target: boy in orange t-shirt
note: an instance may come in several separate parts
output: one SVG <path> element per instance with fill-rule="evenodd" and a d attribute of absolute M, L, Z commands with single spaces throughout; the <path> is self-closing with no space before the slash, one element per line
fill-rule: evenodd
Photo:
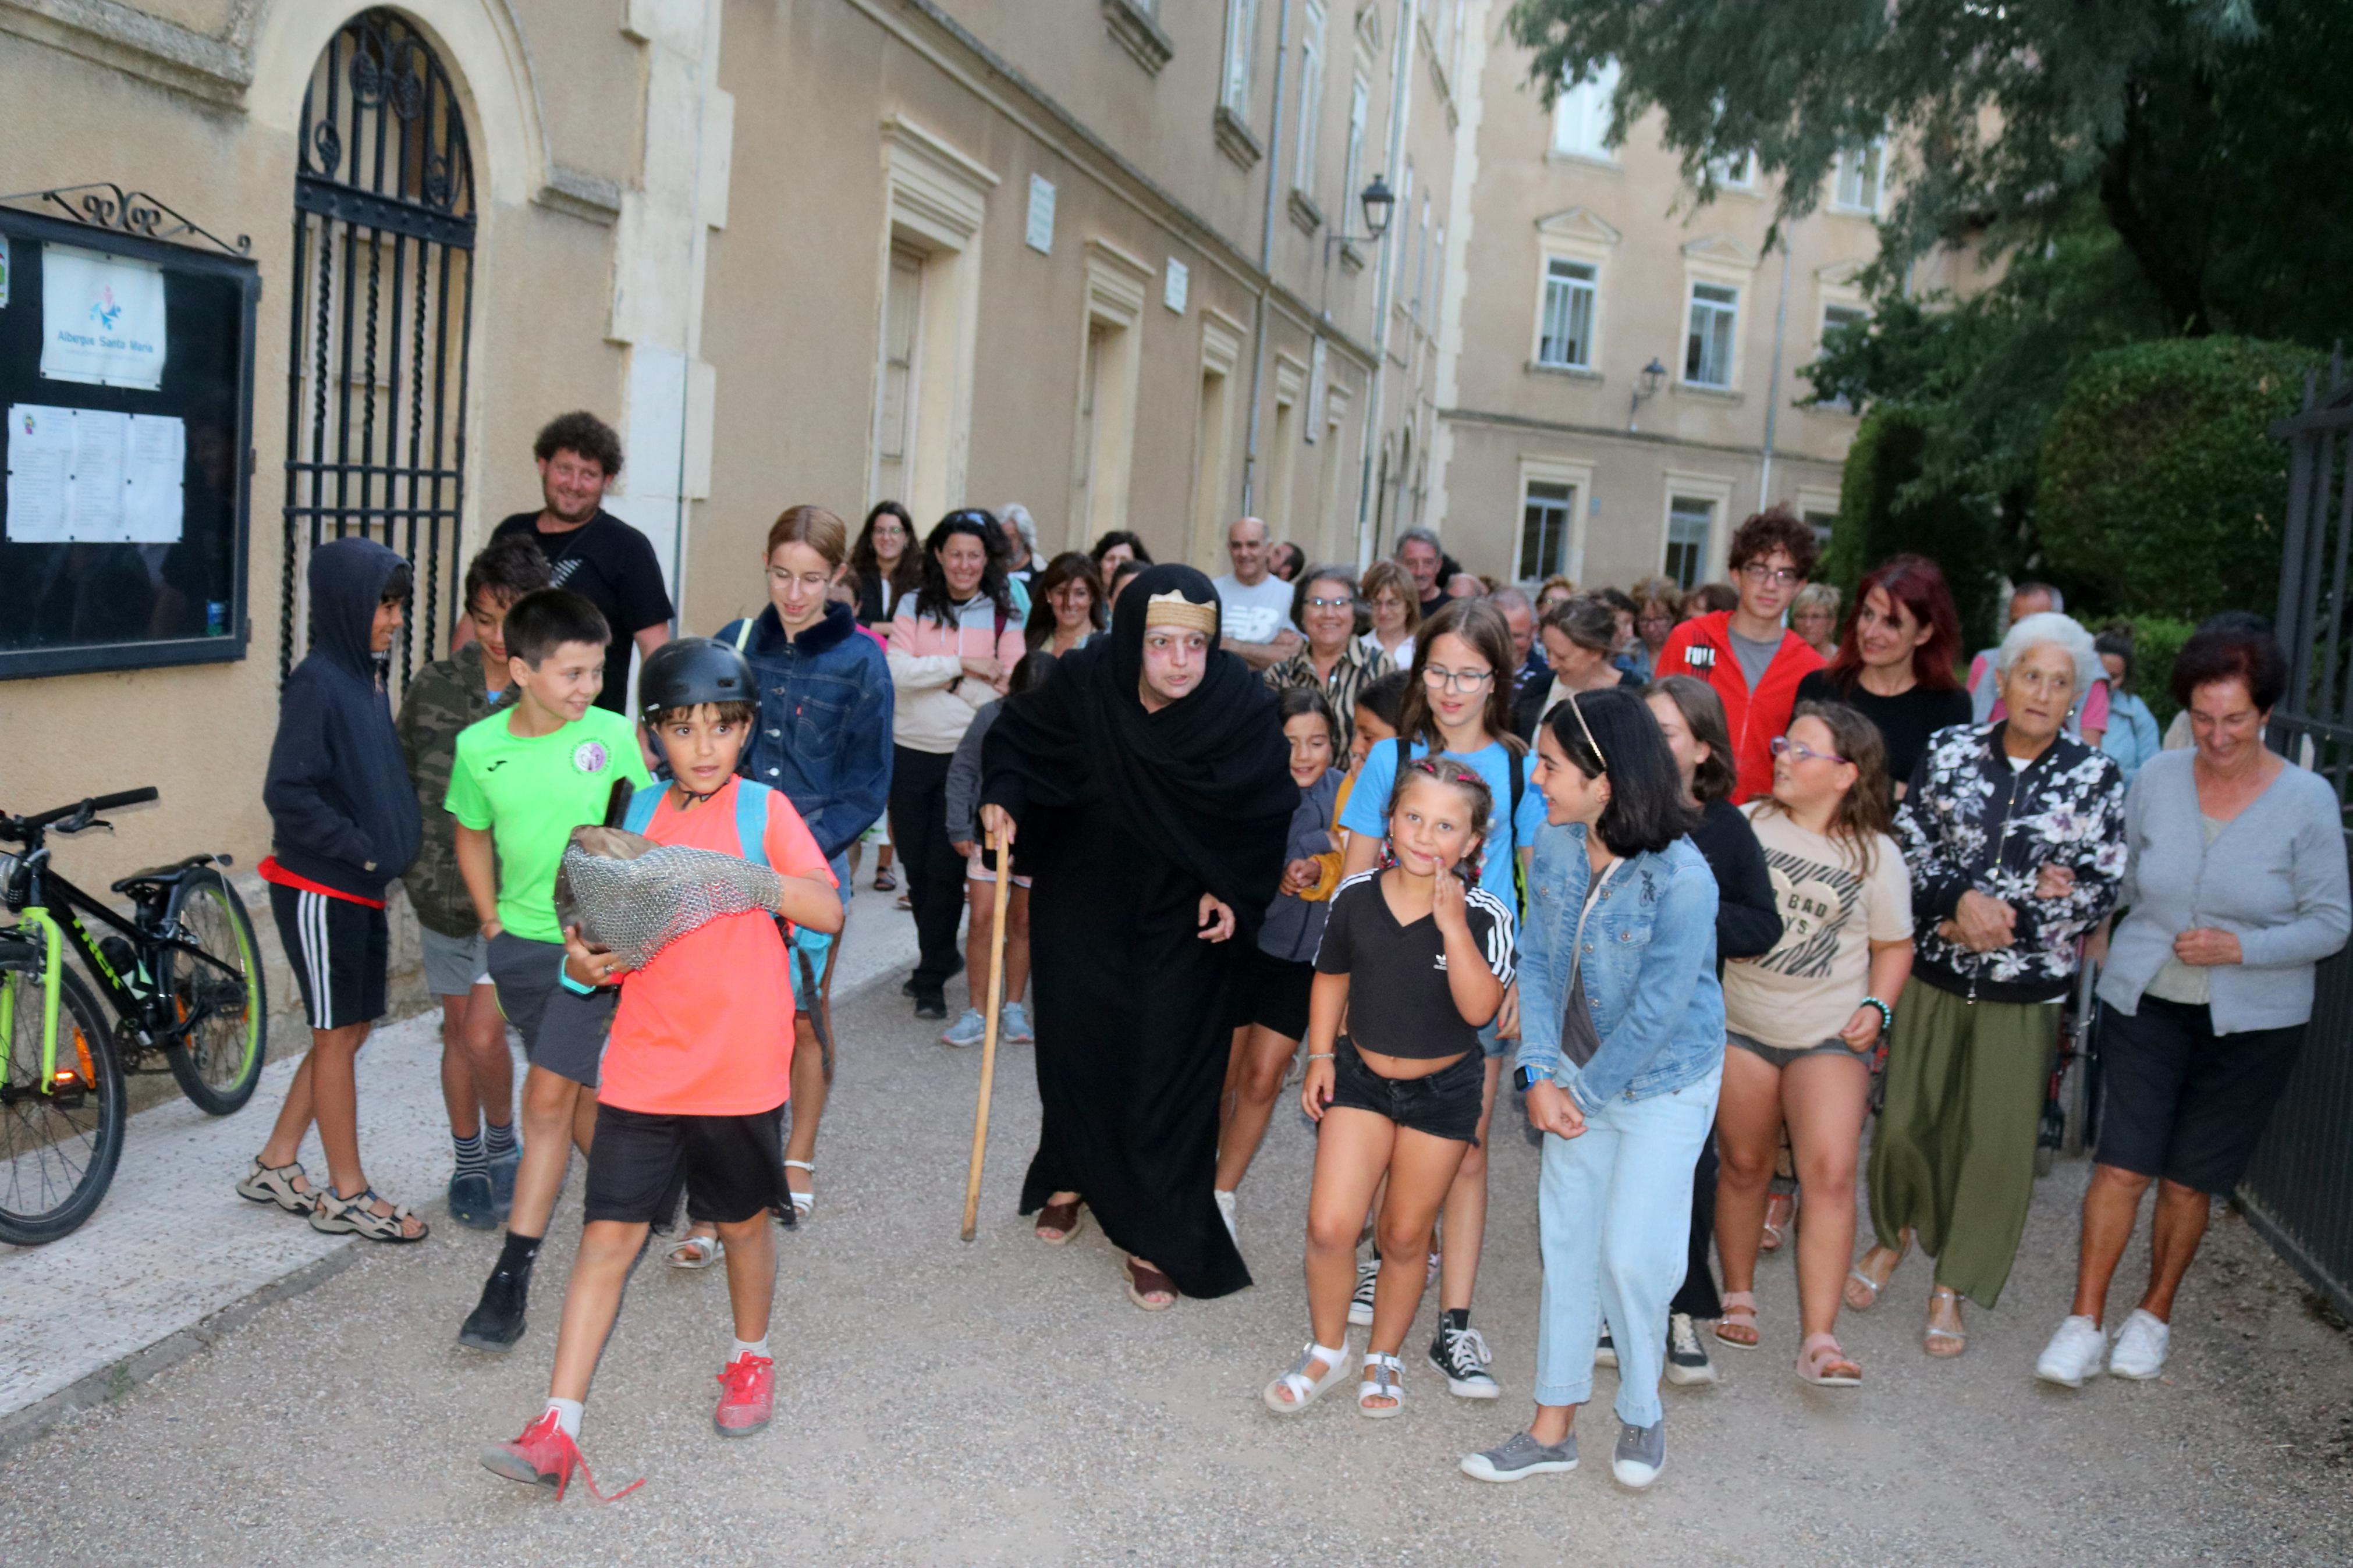
<path fill-rule="evenodd" d="M 621 993 L 603 1064 L 586 1188 L 584 1233 L 565 1298 L 547 1408 L 517 1439 L 485 1450 L 482 1462 L 496 1474 L 563 1490 L 575 1467 L 587 1476 L 576 1442 L 588 1383 L 618 1310 L 625 1281 L 653 1226 L 668 1226 L 684 1192 L 691 1218 L 714 1224 L 724 1245 L 734 1337 L 714 1422 L 721 1436 L 747 1436 L 769 1424 L 775 1379 L 767 1338 L 776 1257 L 767 1215 L 784 1199 L 782 1117 L 789 1093 L 795 1013 L 785 939 L 775 918 L 758 910 L 715 918 L 662 948 L 641 970 L 621 973 L 612 954 L 587 947 L 575 927 L 566 931 L 565 985 L 576 990 L 619 984 Z M 673 776 L 640 829 L 649 840 L 763 860 L 783 879 L 786 919 L 820 931 L 839 932 L 844 911 L 825 858 L 786 796 L 735 774 L 757 714 L 754 678 L 740 652 L 709 638 L 668 643 L 647 658 L 638 679 L 641 717 L 666 753 Z M 744 842 L 749 824 L 759 824 L 756 846 Z"/>

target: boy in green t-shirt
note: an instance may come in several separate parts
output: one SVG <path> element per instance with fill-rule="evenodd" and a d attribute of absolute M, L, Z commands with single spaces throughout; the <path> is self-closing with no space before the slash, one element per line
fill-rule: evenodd
<path fill-rule="evenodd" d="M 517 701 L 459 733 L 446 805 L 457 824 L 457 862 L 488 941 L 488 963 L 501 1013 L 522 1036 L 529 1063 L 522 1095 L 523 1146 L 501 1256 L 459 1336 L 461 1344 L 492 1352 L 509 1351 L 523 1332 L 529 1281 L 575 1142 L 586 1152 L 593 1131 L 598 1068 L 612 1007 L 611 996 L 582 996 L 559 984 L 566 952 L 554 906 L 554 879 L 573 828 L 603 821 L 615 781 L 650 785 L 629 721 L 593 704 L 603 685 L 607 626 L 596 607 L 576 595 L 553 587 L 526 595 L 508 610 L 503 636 Z"/>

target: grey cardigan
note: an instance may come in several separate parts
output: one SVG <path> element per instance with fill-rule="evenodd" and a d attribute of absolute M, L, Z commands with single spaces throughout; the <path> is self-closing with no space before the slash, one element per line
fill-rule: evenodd
<path fill-rule="evenodd" d="M 2211 969 L 2212 1027 L 2220 1035 L 2303 1025 L 2312 1014 L 2315 966 L 2345 946 L 2353 921 L 2346 839 L 2335 793 L 2322 778 L 2291 764 L 2208 845 L 2204 839 L 2193 773 L 2194 749 L 2161 752 L 2145 764 L 2129 787 L 2126 805 L 2128 865 L 2119 900 L 2129 908 L 2115 933 L 2097 990 L 2101 999 L 2130 1016 L 2146 987 L 2170 955 L 2175 936 L 2194 926 L 2227 931 L 2239 937 L 2244 961 Z"/>

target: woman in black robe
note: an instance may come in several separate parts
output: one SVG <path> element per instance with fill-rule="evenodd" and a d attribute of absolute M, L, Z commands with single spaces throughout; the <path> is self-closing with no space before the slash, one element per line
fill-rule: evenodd
<path fill-rule="evenodd" d="M 1129 1294 L 1138 1306 L 1158 1310 L 1182 1294 L 1213 1298 L 1248 1286 L 1250 1278 L 1212 1199 L 1219 1103 L 1230 1052 L 1230 992 L 1237 963 L 1279 887 L 1287 825 L 1298 799 L 1271 695 L 1238 658 L 1219 650 L 1219 598 L 1205 575 L 1187 566 L 1163 564 L 1138 575 L 1119 596 L 1110 634 L 1062 658 L 1046 683 L 1008 700 L 983 743 L 983 824 L 1016 844 L 1016 868 L 1032 876 L 1031 941 L 1041 1136 L 1021 1194 L 1021 1213 L 1039 1212 L 1040 1239 L 1067 1240 L 1083 1203 L 1128 1257 Z"/>

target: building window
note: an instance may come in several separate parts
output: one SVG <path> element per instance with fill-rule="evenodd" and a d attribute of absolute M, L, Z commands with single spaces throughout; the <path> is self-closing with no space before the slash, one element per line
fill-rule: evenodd
<path fill-rule="evenodd" d="M 1756 163 L 1754 153 L 1745 151 L 1722 156 L 1710 161 L 1709 167 L 1717 184 L 1727 189 L 1746 190 L 1754 189 Z"/>
<path fill-rule="evenodd" d="M 1570 553 L 1570 533 L 1577 488 L 1563 482 L 1531 479 L 1525 481 L 1523 527 L 1515 577 L 1525 581 L 1535 581 L 1566 572 Z"/>
<path fill-rule="evenodd" d="M 1293 186 L 1312 198 L 1315 195 L 1324 58 L 1325 10 L 1316 0 L 1309 0 L 1305 6 L 1301 54 L 1302 80 L 1297 132 L 1297 153 Z M 1352 197 L 1344 193 L 1343 210 Z"/>
<path fill-rule="evenodd" d="M 1555 258 L 1546 262 L 1537 359 L 1541 364 L 1580 369 L 1590 368 L 1597 290 L 1597 268 L 1590 264 Z"/>
<path fill-rule="evenodd" d="M 1605 62 L 1589 80 L 1564 84 L 1555 103 L 1553 148 L 1556 153 L 1608 160 L 1612 156 L 1608 142 L 1613 100 L 1620 75 L 1616 60 Z"/>
<path fill-rule="evenodd" d="M 1688 334 L 1683 380 L 1694 385 L 1722 388 L 1731 386 L 1740 290 L 1726 285 L 1695 282 L 1691 287 Z"/>
<path fill-rule="evenodd" d="M 1228 0 L 1227 33 L 1224 71 L 1219 103 L 1233 115 L 1246 121 L 1250 112 L 1255 31 L 1257 14 L 1257 0 Z"/>
<path fill-rule="evenodd" d="M 920 341 L 923 256 L 908 246 L 892 245 L 887 280 L 878 389 L 871 496 L 876 500 L 900 500 L 914 492 L 910 484 L 909 458 L 914 447 L 918 345 Z"/>
<path fill-rule="evenodd" d="M 1715 507 L 1714 500 L 1678 495 L 1671 496 L 1663 572 L 1686 591 L 1696 585 L 1704 578 L 1710 552 L 1710 540 Z"/>
<path fill-rule="evenodd" d="M 1827 303 L 1823 306 L 1820 334 L 1820 347 L 1826 350 L 1833 334 L 1842 328 L 1868 323 L 1870 317 L 1868 310 L 1857 305 L 1840 303 Z M 1843 396 L 1827 401 L 1824 406 L 1852 414 L 1855 408 L 1852 399 Z"/>
<path fill-rule="evenodd" d="M 1843 211 L 1875 214 L 1880 210 L 1884 181 L 1885 142 L 1883 139 L 1840 154 L 1836 167 L 1833 198 L 1833 206 Z"/>
<path fill-rule="evenodd" d="M 1344 185 L 1338 208 L 1344 215 L 1352 211 L 1363 185 L 1363 156 L 1368 124 L 1369 84 L 1363 75 L 1353 78 L 1344 169 Z M 1344 219 L 1339 226 L 1345 231 L 1348 224 Z"/>

